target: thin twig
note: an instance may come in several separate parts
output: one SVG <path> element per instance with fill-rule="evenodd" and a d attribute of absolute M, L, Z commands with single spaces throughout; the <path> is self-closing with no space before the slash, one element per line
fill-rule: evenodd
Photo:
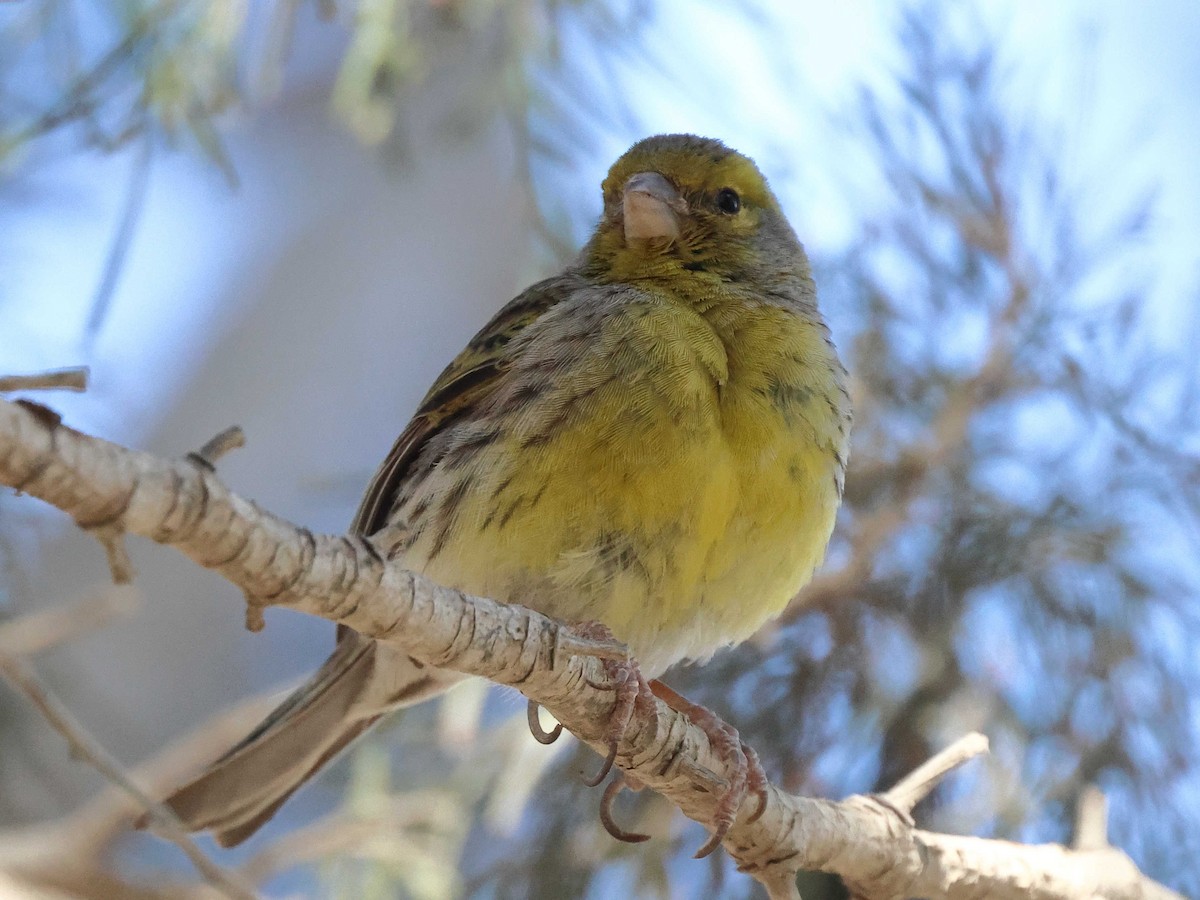
<path fill-rule="evenodd" d="M 88 367 L 71 367 L 28 375 L 0 376 L 0 393 L 18 391 L 60 389 L 82 392 L 86 391 L 89 372 Z"/>
<path fill-rule="evenodd" d="M 93 94 L 113 75 L 134 56 L 135 51 L 151 34 L 155 28 L 173 14 L 178 4 L 173 0 L 164 0 L 133 20 L 126 35 L 99 59 L 93 67 L 81 76 L 68 88 L 60 101 L 34 121 L 19 130 L 12 140 L 14 144 L 22 144 L 48 133 L 61 125 L 90 114 L 98 104 Z"/>
<path fill-rule="evenodd" d="M 381 813 L 364 817 L 337 812 L 282 836 L 239 867 L 239 871 L 246 880 L 259 885 L 278 872 L 337 856 L 359 851 L 374 839 L 389 835 L 439 834 L 457 826 L 454 809 L 447 804 L 444 792 L 429 790 L 394 795 Z"/>
<path fill-rule="evenodd" d="M 923 799 L 927 796 L 946 775 L 974 757 L 988 752 L 989 744 L 987 737 L 976 731 L 964 736 L 919 766 L 889 790 L 882 795 L 887 802 L 908 813 Z"/>
<path fill-rule="evenodd" d="M 133 167 L 122 210 L 104 265 L 100 281 L 95 292 L 85 328 L 89 341 L 96 338 L 107 316 L 122 271 L 134 238 L 146 201 L 153 147 L 152 132 L 145 127 L 144 120 L 148 115 L 143 110 L 142 140 L 133 162 Z"/>
<path fill-rule="evenodd" d="M 125 585 L 132 582 L 135 571 L 124 541 L 125 531 L 118 526 L 111 523 L 93 527 L 85 527 L 85 531 L 97 539 L 104 549 L 109 567 L 112 580 L 115 585 Z"/>
<path fill-rule="evenodd" d="M 1080 795 L 1076 811 L 1075 831 L 1072 846 L 1078 850 L 1097 850 L 1109 847 L 1108 834 L 1108 801 L 1103 792 L 1094 785 L 1087 785 Z"/>
<path fill-rule="evenodd" d="M 0 625 L 0 654 L 18 657 L 28 657 L 100 629 L 113 619 L 131 613 L 139 603 L 134 589 L 122 586 L 111 586 L 102 591 L 98 597 L 91 597 L 80 602 L 26 614 Z"/>
<path fill-rule="evenodd" d="M 242 429 L 235 425 L 223 430 L 208 441 L 198 450 L 188 456 L 212 470 L 219 459 L 231 451 L 245 446 L 246 438 Z"/>
<path fill-rule="evenodd" d="M 195 725 L 191 730 L 168 747 L 132 768 L 131 778 L 147 793 L 155 797 L 164 796 L 218 756 L 264 718 L 279 702 L 278 691 L 267 691 L 242 701 Z M 40 870 L 51 873 L 67 861 L 74 865 L 101 865 L 100 860 L 108 858 L 114 841 L 143 815 L 142 804 L 116 784 L 109 784 L 89 801 L 66 817 L 36 826 L 55 837 L 53 844 L 40 843 Z"/>
<path fill-rule="evenodd" d="M 239 900 L 254 900 L 255 893 L 239 876 L 224 869 L 208 858 L 190 837 L 182 824 L 170 810 L 147 795 L 127 776 L 120 765 L 83 727 L 60 700 L 43 685 L 30 667 L 15 657 L 0 653 L 0 670 L 15 687 L 27 696 L 49 722 L 67 742 L 73 756 L 87 763 L 135 799 L 147 813 L 157 827 L 156 831 L 180 848 L 207 882 L 230 897 Z"/>

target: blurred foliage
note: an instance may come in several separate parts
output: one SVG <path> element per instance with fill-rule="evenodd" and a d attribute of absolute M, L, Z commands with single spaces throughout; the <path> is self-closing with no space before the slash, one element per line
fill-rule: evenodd
<path fill-rule="evenodd" d="M 863 91 L 855 120 L 885 203 L 842 258 L 816 260 L 825 308 L 836 311 L 838 340 L 853 376 L 857 415 L 845 506 L 825 570 L 771 633 L 678 676 L 676 687 L 727 715 L 787 789 L 835 796 L 888 786 L 943 745 L 972 728 L 987 732 L 994 748 L 917 810 L 928 828 L 1031 840 L 1068 840 L 1074 801 L 1084 785 L 1097 783 L 1113 800 L 1111 838 L 1155 878 L 1200 897 L 1200 814 L 1196 575 L 1200 417 L 1196 360 L 1166 357 L 1146 322 L 1152 275 L 1137 252 L 1153 201 L 1136 204 L 1106 230 L 1083 218 L 1086 195 L 1105 186 L 1063 169 L 1061 136 L 1024 123 L 1005 101 L 1005 67 L 983 28 L 965 27 L 948 4 L 927 4 L 900 24 L 902 63 L 892 85 Z M 319 868 L 330 893 L 346 896 L 746 896 L 752 887 L 722 859 L 691 863 L 701 832 L 653 795 L 624 796 L 617 805 L 626 826 L 656 835 L 647 845 L 620 845 L 603 834 L 594 815 L 599 796 L 575 777 L 596 764 L 590 753 L 567 753 L 533 790 L 538 774 L 557 757 L 522 737 L 520 722 L 481 725 L 479 706 L 452 707 L 469 741 L 438 728 L 390 729 L 356 758 L 343 815 L 376 825 L 349 851 L 316 841 L 293 850 L 292 865 L 343 855 Z M 219 119 L 280 90 L 300 3 L 279 3 L 263 25 L 262 9 L 234 1 L 76 4 L 44 0 L 4 10 L 0 58 L 0 163 L 15 166 L 39 140 L 66 129 L 87 148 L 109 149 L 144 135 L 189 138 L 227 172 Z M 333 112 L 362 142 L 402 149 L 405 97 L 428 86 L 433 72 L 485 47 L 487 75 L 450 88 L 445 105 L 448 133 L 463 135 L 497 112 L 509 118 L 528 178 L 535 156 L 568 162 L 599 116 L 622 114 L 608 99 L 558 103 L 536 67 L 554 66 L 567 21 L 615 55 L 637 52 L 629 34 L 653 4 L 542 0 L 366 0 L 313 6 L 347 34 L 330 95 Z M 544 238 L 552 253 L 565 254 L 577 212 L 542 196 Z M 377 751 L 381 739 L 399 740 L 401 764 L 390 767 Z M 529 124 L 550 105 L 559 115 L 557 132 Z M 458 862 L 454 871 L 404 864 L 423 856 Z"/>
<path fill-rule="evenodd" d="M 404 102 L 439 70 L 453 67 L 469 55 L 487 64 L 447 102 L 447 124 L 465 133 L 500 110 L 523 112 L 533 101 L 530 77 L 537 63 L 554 63 L 563 51 L 558 38 L 564 20 L 597 40 L 631 42 L 650 5 L 647 0 L 360 0 L 356 3 L 290 0 L 272 4 L 251 4 L 244 0 L 113 0 L 85 5 L 59 0 L 30 0 L 5 7 L 0 29 L 0 165 L 12 168 L 43 138 L 80 126 L 71 133 L 83 147 L 109 151 L 151 130 L 175 141 L 185 134 L 233 177 L 220 137 L 221 116 L 247 110 L 278 95 L 291 69 L 304 73 L 306 62 L 292 54 L 299 16 L 314 13 L 346 41 L 336 61 L 330 103 L 335 116 L 363 143 L 376 146 L 394 137 L 403 123 Z"/>
<path fill-rule="evenodd" d="M 154 125 L 171 138 L 187 131 L 224 168 L 228 167 L 212 118 L 237 101 L 237 52 L 245 21 L 245 4 L 230 0 L 201 3 L 172 0 L 146 4 L 118 2 L 88 5 L 49 1 L 17 4 L 6 10 L 0 42 L 5 51 L 0 58 L 0 162 L 10 167 L 38 140 L 77 124 L 83 145 L 113 151 Z"/>
<path fill-rule="evenodd" d="M 397 165 L 410 155 L 404 124 L 410 101 L 419 91 L 439 96 L 440 130 L 447 140 L 467 140 L 500 117 L 507 121 L 517 143 L 519 174 L 532 194 L 532 158 L 568 158 L 570 142 L 531 129 L 530 110 L 555 106 L 552 118 L 561 119 L 572 104 L 594 122 L 601 116 L 584 98 L 596 96 L 577 80 L 565 86 L 570 101 L 548 101 L 547 88 L 564 86 L 553 74 L 562 60 L 561 33 L 568 25 L 581 40 L 631 53 L 637 48 L 639 27 L 652 9 L 650 0 L 361 0 L 354 2 L 285 0 L 256 4 L 243 0 L 104 0 L 90 5 L 58 0 L 25 0 L 0 6 L 0 181 L 47 154 L 87 151 L 114 152 L 138 144 L 123 209 L 89 317 L 88 333 L 94 335 L 103 323 L 145 199 L 154 148 L 162 145 L 202 152 L 235 188 L 239 177 L 221 136 L 231 125 L 277 98 L 289 77 L 304 78 L 317 72 L 330 86 L 330 114 L 366 146 L 378 147 L 381 157 Z M 307 59 L 300 32 L 306 15 L 344 41 L 333 61 L 320 52 Z M 574 251 L 569 238 L 541 217 L 535 223 L 544 253 L 538 271 Z"/>
<path fill-rule="evenodd" d="M 937 816 L 947 826 L 1027 839 L 1066 839 L 1074 798 L 1090 782 L 1122 798 L 1112 837 L 1157 873 L 1191 878 L 1189 893 L 1197 893 L 1200 832 L 1179 843 L 1150 835 L 1196 822 L 1196 659 L 1177 646 L 1183 635 L 1197 635 L 1195 507 L 1179 502 L 1194 482 L 1197 458 L 1176 448 L 1194 446 L 1200 427 L 1195 360 L 1165 358 L 1153 343 L 1149 319 L 1153 274 L 1138 259 L 1152 203 L 1139 203 L 1105 229 L 1083 219 L 1085 194 L 1101 188 L 1103 180 L 1069 186 L 1060 137 L 1016 126 L 1002 104 L 1003 70 L 992 50 L 946 40 L 953 30 L 928 11 L 906 18 L 901 39 L 910 59 L 896 98 L 863 95 L 869 137 L 895 204 L 843 263 L 838 299 L 855 307 L 861 322 L 852 338 L 851 366 L 858 384 L 854 463 L 840 539 L 844 564 L 828 574 L 815 595 L 835 637 L 831 659 L 854 665 L 845 682 L 856 711 L 881 725 L 877 786 L 891 782 L 958 731 L 983 726 L 994 742 L 990 770 L 969 789 L 986 806 Z"/>
<path fill-rule="evenodd" d="M 993 752 L 917 809 L 923 826 L 1032 841 L 1069 841 L 1074 805 L 1083 786 L 1097 783 L 1114 802 L 1110 837 L 1153 875 L 1189 895 L 1200 895 L 1197 668 L 1196 521 L 1197 444 L 1200 428 L 1195 360 L 1163 356 L 1147 322 L 1153 277 L 1138 254 L 1153 205 L 1149 198 L 1106 227 L 1083 219 L 1086 194 L 1103 186 L 1062 170 L 1063 137 L 1023 124 L 1004 102 L 1005 68 L 982 28 L 962 28 L 953 13 L 929 4 L 900 24 L 904 61 L 892 88 L 862 91 L 859 141 L 870 151 L 888 202 L 844 258 L 817 261 L 825 308 L 838 310 L 838 338 L 854 380 L 856 422 L 845 504 L 825 571 L 770 634 L 675 677 L 687 694 L 725 713 L 790 790 L 835 795 L 888 787 L 942 746 L 973 728 L 989 734 Z M 573 783 L 578 760 L 546 779 L 542 800 L 512 850 L 475 877 L 499 896 L 579 896 L 637 884 L 647 897 L 693 890 L 695 875 L 682 867 L 700 832 L 675 833 L 664 866 L 664 830 L 645 824 L 661 799 L 626 800 L 628 826 L 657 835 L 646 846 L 597 845 L 602 868 L 576 849 L 595 797 Z M 741 896 L 750 886 L 715 863 L 705 895 Z"/>

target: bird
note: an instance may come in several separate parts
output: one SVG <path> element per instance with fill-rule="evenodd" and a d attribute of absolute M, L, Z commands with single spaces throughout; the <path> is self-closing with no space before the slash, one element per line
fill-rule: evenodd
<path fill-rule="evenodd" d="M 745 640 L 792 602 L 823 559 L 842 497 L 852 415 L 846 374 L 818 305 L 808 257 L 765 178 L 750 158 L 711 138 L 669 133 L 639 140 L 612 165 L 602 184 L 603 211 L 590 239 L 563 272 L 532 285 L 501 309 L 437 378 L 371 481 L 350 528 L 393 561 L 453 589 L 533 608 L 569 625 L 599 629 L 630 647 L 641 684 L 683 661 L 702 663 L 718 650 Z M 463 678 L 339 625 L 335 649 L 320 669 L 235 747 L 165 800 L 191 831 L 211 831 L 221 846 L 236 846 L 260 828 L 303 783 L 389 712 L 436 697 Z M 665 688 L 659 695 L 726 738 L 737 731 Z M 725 795 L 716 832 L 723 836 L 747 791 L 745 777 Z"/>

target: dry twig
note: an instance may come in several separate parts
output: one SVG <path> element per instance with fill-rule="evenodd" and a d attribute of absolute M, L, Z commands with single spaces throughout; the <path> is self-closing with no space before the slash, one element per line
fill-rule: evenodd
<path fill-rule="evenodd" d="M 312 535 L 230 492 L 212 472 L 188 462 L 163 459 L 84 435 L 37 411 L 0 400 L 0 482 L 48 501 L 80 521 L 93 521 L 100 511 L 123 510 L 111 524 L 171 546 L 238 585 L 256 605 L 283 605 L 344 624 L 374 639 L 394 642 L 424 662 L 513 685 L 551 712 L 564 726 L 597 749 L 602 747 L 614 697 L 588 683 L 602 683 L 599 660 L 559 654 L 561 625 L 529 609 L 473 597 L 436 585 L 387 561 L 367 540 L 352 536 Z M 747 807 L 723 843 L 742 868 L 777 893 L 800 868 L 839 873 L 861 897 L 976 897 L 1056 900 L 1081 897 L 1178 899 L 1178 895 L 1144 877 L 1127 857 L 1115 850 L 1075 851 L 1056 845 L 1029 846 L 920 831 L 873 798 L 853 797 L 836 802 L 787 795 L 771 785 L 764 814 L 751 823 Z M 618 749 L 617 764 L 701 823 L 712 820 L 720 781 L 730 777 L 725 761 L 713 751 L 704 732 L 658 701 L 636 712 Z M 901 782 L 903 797 L 913 797 L 932 775 L 924 771 Z"/>
<path fill-rule="evenodd" d="M 81 392 L 86 390 L 89 373 L 88 367 L 73 367 L 28 375 L 6 376 L 0 378 L 0 393 L 23 391 L 61 389 Z"/>
<path fill-rule="evenodd" d="M 911 813 L 914 807 L 931 792 L 949 773 L 974 757 L 987 753 L 989 748 L 988 738 L 980 733 L 974 732 L 959 739 L 924 763 L 886 792 L 883 797 L 888 803 L 907 813 Z"/>
<path fill-rule="evenodd" d="M 36 706 L 45 718 L 68 743 L 72 756 L 87 763 L 137 801 L 149 815 L 157 831 L 181 849 L 206 881 L 235 900 L 253 900 L 255 892 L 236 875 L 227 871 L 208 858 L 193 841 L 182 824 L 168 808 L 148 796 L 132 781 L 119 764 L 90 735 L 63 704 L 45 687 L 27 665 L 15 657 L 0 654 L 0 672 Z"/>
<path fill-rule="evenodd" d="M 202 446 L 200 450 L 190 453 L 188 457 L 210 469 L 215 469 L 215 463 L 222 457 L 233 450 L 244 447 L 246 443 L 245 435 L 242 429 L 235 425 L 224 430 L 216 435 Z"/>
<path fill-rule="evenodd" d="M 131 613 L 138 605 L 137 592 L 128 587 L 112 586 L 102 591 L 99 596 L 86 599 L 81 602 L 26 614 L 0 625 L 0 654 L 16 657 L 29 657 L 97 630 L 116 618 Z"/>

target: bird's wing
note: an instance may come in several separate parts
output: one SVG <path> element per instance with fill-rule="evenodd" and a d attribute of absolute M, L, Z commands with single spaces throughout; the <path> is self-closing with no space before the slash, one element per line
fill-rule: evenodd
<path fill-rule="evenodd" d="M 443 371 L 424 398 L 412 420 L 400 435 L 372 479 L 352 523 L 351 533 L 371 536 L 384 525 L 411 464 L 430 439 L 460 419 L 493 393 L 511 364 L 511 354 L 506 350 L 512 338 L 551 308 L 571 294 L 574 277 L 568 274 L 549 279 L 532 286 L 501 309 L 472 339 L 467 346 Z"/>
<path fill-rule="evenodd" d="M 384 525 L 407 471 L 427 440 L 465 415 L 495 387 L 510 364 L 505 348 L 514 336 L 570 293 L 569 276 L 561 276 L 533 285 L 501 309 L 439 376 L 374 476 L 353 521 L 351 532 L 368 537 Z M 261 742 L 264 737 L 296 719 L 296 713 L 312 705 L 315 699 L 335 688 L 352 684 L 346 673 L 355 673 L 360 682 L 370 671 L 374 642 L 357 634 L 347 626 L 338 625 L 336 649 L 316 675 L 287 698 L 246 737 L 214 764 L 216 768 Z"/>

